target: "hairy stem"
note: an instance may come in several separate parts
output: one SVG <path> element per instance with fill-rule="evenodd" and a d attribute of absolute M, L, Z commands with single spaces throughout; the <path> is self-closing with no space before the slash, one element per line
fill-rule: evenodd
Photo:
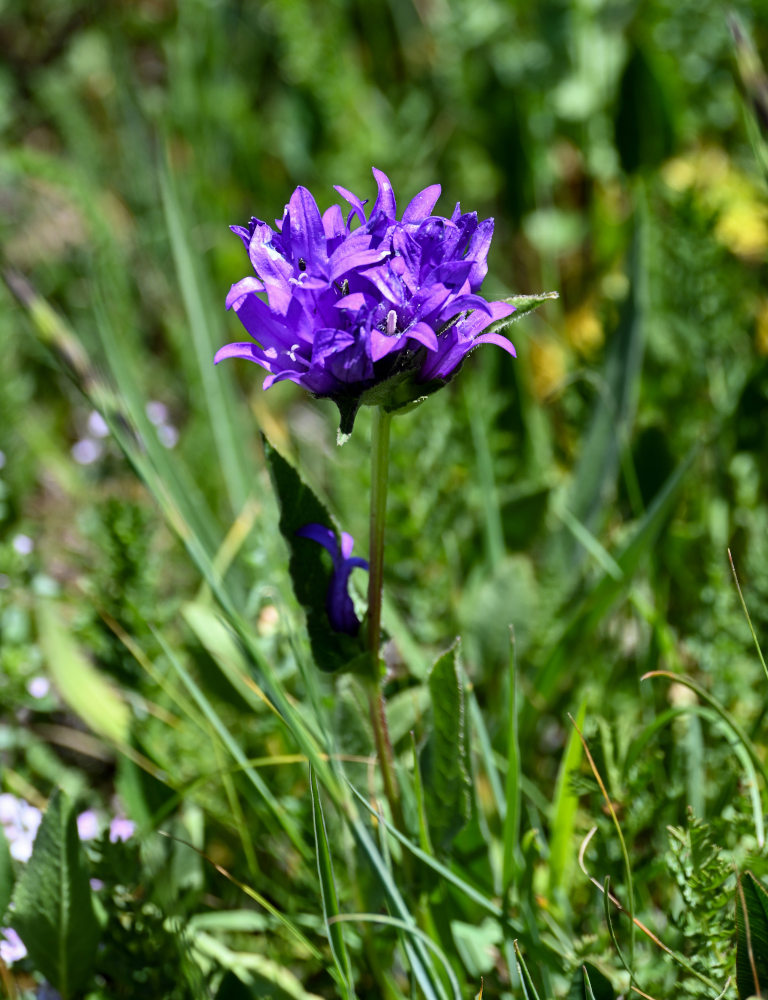
<path fill-rule="evenodd" d="M 368 686 L 369 707 L 377 754 L 380 764 L 385 793 L 390 805 L 395 825 L 402 829 L 402 816 L 399 791 L 394 770 L 394 760 L 388 729 L 384 697 L 381 688 L 380 669 L 381 618 L 384 548 L 391 415 L 377 406 L 374 411 L 371 448 L 372 458 L 371 474 L 369 563 L 370 567 L 368 595 L 368 647 L 370 654 L 370 682 Z"/>

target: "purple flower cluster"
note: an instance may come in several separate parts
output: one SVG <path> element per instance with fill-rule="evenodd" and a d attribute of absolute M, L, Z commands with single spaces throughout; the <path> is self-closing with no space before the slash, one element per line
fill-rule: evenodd
<path fill-rule="evenodd" d="M 342 432 L 348 432 L 361 402 L 396 410 L 434 392 L 453 377 L 467 354 L 481 343 L 495 343 L 515 356 L 514 346 L 503 336 L 486 328 L 514 312 L 514 306 L 505 302 L 488 302 L 477 293 L 487 272 L 487 258 L 493 231 L 493 219 L 478 221 L 477 213 L 462 213 L 458 203 L 450 219 L 432 214 L 441 186 L 432 185 L 413 197 L 398 221 L 394 194 L 387 176 L 373 168 L 379 194 L 367 216 L 364 201 L 341 186 L 335 188 L 350 206 L 346 220 L 338 204 L 321 214 L 311 193 L 301 185 L 295 190 L 276 229 L 253 217 L 248 227 L 231 227 L 244 243 L 256 274 L 233 284 L 225 304 L 234 309 L 253 342 L 230 343 L 216 353 L 215 362 L 234 357 L 256 362 L 269 372 L 263 387 L 288 378 L 316 396 L 334 399 L 342 413 Z"/>

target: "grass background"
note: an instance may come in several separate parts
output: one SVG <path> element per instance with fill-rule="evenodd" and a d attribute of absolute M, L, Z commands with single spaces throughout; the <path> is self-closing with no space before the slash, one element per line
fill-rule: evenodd
<path fill-rule="evenodd" d="M 303 726 L 321 746 L 364 756 L 371 751 L 352 682 L 315 676 L 290 587 L 258 431 L 291 456 L 365 551 L 369 414 L 343 449 L 335 448 L 334 408 L 282 383 L 263 395 L 255 365 L 211 366 L 214 349 L 240 335 L 222 300 L 248 264 L 227 224 L 277 216 L 299 182 L 327 208 L 336 182 L 370 198 L 372 164 L 388 172 L 402 206 L 421 187 L 439 180 L 446 215 L 456 201 L 496 220 L 487 297 L 558 289 L 561 298 L 511 328 L 518 360 L 484 347 L 446 390 L 394 422 L 386 580 L 392 728 L 405 772 L 413 772 L 410 730 L 419 743 L 429 731 L 427 666 L 460 634 L 470 730 L 474 820 L 441 858 L 493 900 L 505 891 L 542 995 L 561 995 L 585 955 L 622 983 L 600 896 L 575 864 L 579 841 L 597 823 L 592 873 L 629 891 L 618 838 L 566 714 L 580 717 L 630 850 L 639 917 L 721 984 L 732 965 L 730 901 L 715 908 L 713 883 L 691 881 L 688 805 L 728 857 L 759 867 L 762 808 L 756 786 L 705 698 L 716 698 L 760 746 L 766 686 L 727 562 L 730 545 L 758 636 L 768 623 L 768 339 L 766 158 L 724 9 L 716 3 L 615 0 L 466 0 L 208 2 L 58 3 L 5 0 L 0 7 L 0 238 L 6 286 L 0 286 L 0 636 L 0 757 L 2 789 L 42 805 L 56 784 L 94 808 L 125 808 L 148 835 L 135 885 L 155 879 L 151 906 L 130 896 L 131 951 L 118 995 L 137 996 L 136 971 L 155 970 L 155 996 L 334 995 L 312 842 L 312 796 L 297 734 Z M 519 995 L 509 927 L 499 918 L 395 862 L 393 879 L 437 912 L 432 932 L 469 996 L 485 975 L 486 996 Z M 359 996 L 407 995 L 404 945 L 388 967 L 360 926 L 345 926 Z M 339 816 L 329 817 L 342 911 L 382 907 L 370 871 L 353 863 Z M 705 988 L 650 942 L 637 941 L 636 969 L 649 994 Z M 266 898 L 310 938 L 315 955 L 192 851 L 150 837 L 157 826 L 173 830 Z M 519 750 L 509 758 L 509 624 L 515 632 Z M 257 702 L 242 676 L 253 676 L 297 713 L 289 728 Z M 763 4 L 732 5 L 760 51 L 768 28 Z M 226 620 L 245 622 L 253 639 L 245 659 L 219 622 L 223 586 Z M 503 817 L 510 772 L 521 780 L 520 836 Z M 662 679 L 639 681 L 651 669 L 690 675 L 700 692 Z M 26 687 L 39 674 L 54 678 L 52 694 L 35 700 Z M 88 420 L 98 405 L 112 432 L 99 439 Z M 261 957 L 247 975 L 226 953 Z M 348 764 L 358 788 L 366 789 L 366 766 Z M 499 856 L 514 849 L 512 884 Z M 199 922 L 186 938 L 170 920 Z M 223 913 L 249 913 L 228 930 Z"/>

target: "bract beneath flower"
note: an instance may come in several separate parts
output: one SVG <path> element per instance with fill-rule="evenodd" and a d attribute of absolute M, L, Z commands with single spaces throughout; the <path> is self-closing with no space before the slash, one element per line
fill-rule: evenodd
<path fill-rule="evenodd" d="M 450 219 L 432 214 L 441 187 L 434 184 L 413 197 L 398 221 L 394 194 L 387 176 L 373 168 L 379 192 L 368 215 L 365 202 L 341 186 L 335 189 L 350 206 L 346 218 L 337 204 L 321 214 L 309 190 L 297 187 L 275 228 L 253 217 L 247 227 L 231 227 L 244 243 L 255 272 L 233 285 L 225 305 L 234 309 L 252 340 L 228 344 L 216 353 L 215 362 L 234 357 L 254 361 L 268 371 L 264 389 L 281 380 L 291 380 L 318 397 L 334 399 L 341 413 L 341 434 L 350 433 L 359 405 L 380 405 L 390 412 L 409 406 L 447 383 L 457 372 L 468 352 L 482 343 L 495 343 L 515 356 L 514 346 L 503 336 L 486 328 L 513 313 L 515 306 L 503 301 L 488 302 L 477 293 L 487 272 L 487 257 L 493 231 L 493 219 L 479 221 L 475 212 L 463 214 L 458 203 Z"/>

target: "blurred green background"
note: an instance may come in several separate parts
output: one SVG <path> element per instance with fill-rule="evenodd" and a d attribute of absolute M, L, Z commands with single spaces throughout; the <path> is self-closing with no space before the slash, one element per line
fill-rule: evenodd
<path fill-rule="evenodd" d="M 768 50 L 768 4 L 671 0 L 275 0 L 271 2 L 0 0 L 0 241 L 6 285 L 0 285 L 0 713 L 4 788 L 30 797 L 63 780 L 76 792 L 112 794 L 116 764 L 78 741 L 71 708 L 30 695 L 28 683 L 47 669 L 33 610 L 41 596 L 58 595 L 67 605 L 71 632 L 96 664 L 126 690 L 163 700 L 113 626 L 162 665 L 156 629 L 168 629 L 207 682 L 215 684 L 202 651 L 178 619 L 200 582 L 172 531 L 60 362 L 63 339 L 29 317 L 32 290 L 61 315 L 79 340 L 93 379 L 135 390 L 133 417 L 168 455 L 192 511 L 203 511 L 212 552 L 236 523 L 234 584 L 289 684 L 301 685 L 288 643 L 272 633 L 286 578 L 257 435 L 258 428 L 298 461 L 365 552 L 368 422 L 364 413 L 349 444 L 335 448 L 335 409 L 284 383 L 262 395 L 260 369 L 244 363 L 209 366 L 214 349 L 240 336 L 237 320 L 223 308 L 225 293 L 250 267 L 231 223 L 278 217 L 297 183 L 311 188 L 322 210 L 335 200 L 334 182 L 372 198 L 371 164 L 390 174 L 401 207 L 425 184 L 442 183 L 439 211 L 449 215 L 454 203 L 496 219 L 486 296 L 557 290 L 561 297 L 510 329 L 519 360 L 485 347 L 470 358 L 456 382 L 394 425 L 387 582 L 393 694 L 404 693 L 432 654 L 462 634 L 466 667 L 495 746 L 503 739 L 508 624 L 514 624 L 523 695 L 524 771 L 549 794 L 566 737 L 565 713 L 582 701 L 617 726 L 617 760 L 625 751 L 618 720 L 647 721 L 667 704 L 665 690 L 638 683 L 646 669 L 685 669 L 758 729 L 766 701 L 726 556 L 730 545 L 758 633 L 768 625 L 768 200 L 761 128 L 740 78 L 729 13 L 763 52 Z M 656 802 L 628 824 L 651 855 L 653 830 L 679 816 L 687 794 L 706 812 L 708 779 L 724 757 L 696 755 L 689 744 L 679 787 L 658 758 L 643 778 Z M 194 778 L 201 751 L 179 733 L 156 735 L 147 716 L 141 752 Z M 239 704 L 232 720 L 250 754 L 281 749 L 273 732 L 252 730 Z M 234 864 L 225 829 L 226 804 L 218 803 L 220 855 Z M 527 823 L 539 817 L 534 794 Z"/>

